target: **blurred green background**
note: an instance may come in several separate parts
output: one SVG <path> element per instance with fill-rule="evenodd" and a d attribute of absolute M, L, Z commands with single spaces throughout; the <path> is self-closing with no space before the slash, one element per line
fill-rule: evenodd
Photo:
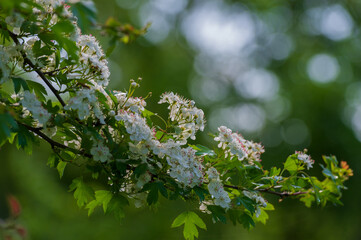
<path fill-rule="evenodd" d="M 267 149 L 262 159 L 266 168 L 275 165 L 280 166 L 287 156 L 297 150 L 307 149 L 316 162 L 312 173 L 319 176 L 322 154 L 335 154 L 339 160 L 346 160 L 354 171 L 354 176 L 345 184 L 349 187 L 342 199 L 344 206 L 328 206 L 322 209 L 316 207 L 306 208 L 298 201 L 287 199 L 280 203 L 273 197 L 268 198 L 276 207 L 266 225 L 258 224 L 255 229 L 248 231 L 231 224 L 212 224 L 208 216 L 202 215 L 208 224 L 208 231 L 200 231 L 200 239 L 361 239 L 361 180 L 359 172 L 361 160 L 361 42 L 360 34 L 361 17 L 361 2 L 357 0 L 334 1 L 328 0 L 246 0 L 242 1 L 202 0 L 95 0 L 99 22 L 104 22 L 110 15 L 139 27 L 152 22 L 148 33 L 131 44 L 118 46 L 109 59 L 112 74 L 110 88 L 115 89 L 126 89 L 130 78 L 142 77 L 143 81 L 137 94 L 144 97 L 149 91 L 154 94 L 148 101 L 148 109 L 166 114 L 165 107 L 157 105 L 160 94 L 166 91 L 173 91 L 195 100 L 198 107 L 204 109 L 208 122 L 206 131 L 198 136 L 203 144 L 212 144 L 206 133 L 215 131 L 219 125 L 226 125 L 243 134 L 246 138 L 261 141 Z M 170 229 L 171 222 L 182 210 L 195 208 L 180 201 L 163 203 L 157 210 L 128 208 L 125 220 L 120 224 L 111 216 L 106 216 L 99 210 L 88 219 L 86 210 L 78 209 L 72 195 L 68 190 L 69 184 L 80 169 L 70 167 L 66 169 L 63 179 L 59 180 L 56 170 L 47 167 L 46 163 L 50 150 L 45 143 L 35 147 L 33 155 L 29 156 L 10 145 L 5 145 L 0 151 L 0 218 L 5 218 L 8 213 L 5 196 L 10 193 L 18 197 L 23 209 L 20 222 L 27 228 L 29 239 L 182 239 L 182 229 Z M 103 45 L 107 46 L 108 40 L 98 35 Z"/>

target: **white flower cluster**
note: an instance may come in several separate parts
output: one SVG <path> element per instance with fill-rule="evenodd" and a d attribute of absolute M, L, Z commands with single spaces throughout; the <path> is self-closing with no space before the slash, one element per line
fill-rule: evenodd
<path fill-rule="evenodd" d="M 312 168 L 314 163 L 314 160 L 310 159 L 312 158 L 304 152 L 297 151 L 294 153 L 298 155 L 297 156 L 298 160 L 299 160 L 305 163 L 307 167 L 307 169 Z"/>
<path fill-rule="evenodd" d="M 259 205 L 263 207 L 266 207 L 267 206 L 267 202 L 266 201 L 260 194 L 261 193 L 255 192 L 244 190 L 242 193 L 247 197 L 253 200 Z"/>
<path fill-rule="evenodd" d="M 68 104 L 63 108 L 66 110 L 71 110 L 69 109 L 77 110 L 78 115 L 79 119 L 83 120 L 84 119 L 89 116 L 90 116 L 90 109 L 98 119 L 100 123 L 105 124 L 105 122 L 104 117 L 99 104 L 96 97 L 96 90 L 92 89 L 85 89 L 85 88 L 78 91 L 76 96 L 72 97 L 74 98 L 69 99 Z"/>
<path fill-rule="evenodd" d="M 215 141 L 219 142 L 218 147 L 226 150 L 226 158 L 229 153 L 231 157 L 236 156 L 241 161 L 247 159 L 249 164 L 253 164 L 255 161 L 257 162 L 261 161 L 260 156 L 264 151 L 263 147 L 261 144 L 246 140 L 241 135 L 236 133 L 232 133 L 232 130 L 224 126 L 218 127 L 219 135 L 214 138 Z"/>
<path fill-rule="evenodd" d="M 100 141 L 96 141 L 90 151 L 90 152 L 93 156 L 93 158 L 95 161 L 106 162 L 110 160 L 112 156 L 110 153 L 109 148 Z"/>
<path fill-rule="evenodd" d="M 144 107 L 146 106 L 146 103 L 144 99 L 143 98 L 133 97 L 127 97 L 127 93 L 118 91 L 116 91 L 115 90 L 114 95 L 117 99 L 119 106 L 120 107 L 124 107 L 121 109 L 128 109 L 133 112 L 139 114 L 141 114 L 142 111 L 144 111 Z"/>
<path fill-rule="evenodd" d="M 37 99 L 35 95 L 27 90 L 23 92 L 23 97 L 20 102 L 22 105 L 24 107 L 29 110 L 32 114 L 33 118 L 36 119 L 41 125 L 42 123 L 44 126 L 51 116 L 51 115 L 47 110 L 42 107 L 41 102 Z"/>
<path fill-rule="evenodd" d="M 212 167 L 208 169 L 207 173 L 209 182 L 208 187 L 209 192 L 212 196 L 214 199 L 214 204 L 215 204 L 222 207 L 223 208 L 228 209 L 230 206 L 231 200 L 228 194 L 224 189 L 223 185 L 219 177 L 219 174 L 217 170 L 213 167 Z"/>
<path fill-rule="evenodd" d="M 8 63 L 10 62 L 10 57 L 8 53 L 7 48 L 3 46 L 0 46 L 0 72 L 1 76 L 0 83 L 2 83 L 6 82 L 9 78 L 11 71 L 10 67 L 9 69 Z"/>
<path fill-rule="evenodd" d="M 42 7 L 42 9 L 34 7 L 33 9 L 33 13 L 37 15 L 39 21 L 46 19 L 49 17 L 49 13 L 54 13 L 56 8 L 63 6 L 64 8 L 61 14 L 62 16 L 63 17 L 72 18 L 73 14 L 69 11 L 69 7 L 71 7 L 64 3 L 66 2 L 63 0 L 35 0 L 35 4 L 36 3 Z M 51 17 L 52 17 L 50 21 L 51 24 L 55 24 L 57 22 L 58 18 L 57 14 L 52 14 Z M 44 12 L 41 10 L 44 9 Z"/>
<path fill-rule="evenodd" d="M 94 77 L 94 72 L 98 73 L 100 79 L 91 79 L 95 84 L 95 82 L 100 85 L 104 87 L 108 85 L 110 73 L 108 67 L 108 63 L 106 59 L 103 51 L 95 37 L 90 35 L 79 35 L 77 40 L 77 44 L 80 50 L 80 62 L 82 66 L 80 70 L 83 74 L 90 74 Z"/>
<path fill-rule="evenodd" d="M 19 13 L 15 12 L 11 15 L 6 17 L 5 20 L 6 24 L 12 27 L 13 28 L 12 31 L 13 33 L 18 34 L 20 33 L 20 28 L 23 22 L 24 22 L 24 18 Z"/>
<path fill-rule="evenodd" d="M 133 141 L 138 141 L 138 142 L 143 140 L 147 141 L 150 140 L 151 136 L 152 136 L 152 132 L 148 125 L 146 123 L 145 119 L 140 116 L 139 114 L 126 111 L 121 111 L 118 115 L 114 116 L 117 121 L 123 121 L 127 132 L 130 134 L 130 139 Z"/>
<path fill-rule="evenodd" d="M 170 176 L 178 180 L 181 185 L 191 187 L 197 186 L 203 184 L 203 167 L 199 159 L 196 157 L 194 148 L 189 147 L 185 148 L 181 148 L 179 144 L 174 144 L 174 141 L 170 140 L 171 141 L 167 145 L 173 147 L 166 148 L 166 153 L 167 157 L 166 157 L 168 165 L 171 167 L 169 171 Z"/>
<path fill-rule="evenodd" d="M 200 161 L 195 154 L 195 150 L 189 147 L 187 148 L 181 148 L 180 144 L 175 142 L 171 139 L 164 143 L 161 143 L 154 137 L 153 132 L 147 124 L 144 118 L 137 113 L 122 110 L 119 114 L 115 116 L 115 120 L 123 122 L 127 132 L 130 136 L 130 140 L 134 142 L 129 142 L 129 149 L 132 154 L 132 156 L 147 162 L 149 152 L 151 151 L 160 158 L 166 157 L 167 162 L 170 167 L 169 175 L 178 181 L 183 187 L 193 187 L 202 184 L 203 180 L 203 167 Z"/>
<path fill-rule="evenodd" d="M 150 182 L 152 177 L 150 173 L 148 171 L 143 174 L 138 177 L 137 182 L 134 186 L 136 190 L 141 190 L 146 183 Z"/>
<path fill-rule="evenodd" d="M 22 47 L 14 45 L 10 45 L 8 46 L 0 46 L 0 74 L 1 80 L 0 78 L 0 83 L 3 83 L 10 79 L 9 78 L 11 74 L 11 67 L 13 67 L 8 65 L 13 63 L 15 59 L 19 65 L 21 65 L 23 61 L 22 56 L 20 52 L 21 48 Z"/>
<path fill-rule="evenodd" d="M 59 6 L 64 2 L 60 0 L 36 0 L 34 1 L 45 9 L 45 11 L 49 12 L 49 13 L 54 11 L 55 8 Z"/>
<path fill-rule="evenodd" d="M 193 141 L 196 138 L 195 135 L 198 130 L 203 131 L 205 125 L 204 112 L 200 109 L 196 108 L 194 102 L 183 98 L 172 92 L 164 93 L 161 97 L 159 104 L 164 103 L 168 103 L 169 105 L 168 109 L 170 110 L 169 118 L 173 121 L 177 123 L 179 130 L 180 128 L 180 133 L 173 134 L 175 138 L 182 144 L 186 144 L 186 140 L 190 137 Z"/>

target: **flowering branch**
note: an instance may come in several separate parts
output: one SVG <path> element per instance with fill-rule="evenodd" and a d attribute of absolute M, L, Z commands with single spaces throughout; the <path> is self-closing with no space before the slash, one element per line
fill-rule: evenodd
<path fill-rule="evenodd" d="M 56 69 L 51 71 L 45 72 L 43 72 L 43 74 L 51 76 L 55 73 L 65 69 L 67 69 L 67 67 L 62 67 L 64 68 Z"/>
<path fill-rule="evenodd" d="M 26 55 L 25 52 L 21 51 L 24 61 L 24 63 L 28 64 L 39 76 L 49 88 L 53 93 L 64 108 L 65 104 L 66 105 L 64 101 L 61 97 L 58 92 L 50 82 L 42 71 L 37 68 Z M 16 45 L 20 45 L 20 43 L 17 37 L 17 35 L 10 31 L 11 30 L 6 29 L 12 39 Z M 1 29 L 1 25 L 0 27 Z"/>
<path fill-rule="evenodd" d="M 49 143 L 56 153 L 51 156 L 52 167 L 58 162 L 57 170 L 62 177 L 67 162 L 72 162 L 80 156 L 88 158 L 84 163 L 94 179 L 98 179 L 100 173 L 108 181 L 102 189 L 95 191 L 83 180 L 84 173 L 80 173 L 70 186 L 79 206 L 88 209 L 90 216 L 95 207 L 102 206 L 105 212 L 112 212 L 119 218 L 124 216 L 123 210 L 131 201 L 136 207 L 157 205 L 160 195 L 170 200 L 179 198 L 200 203 L 199 210 L 206 213 L 211 213 L 214 221 L 224 221 L 229 214 L 230 220 L 241 223 L 248 229 L 257 221 L 264 222 L 265 210 L 273 210 L 273 205 L 264 198 L 263 193 L 276 195 L 282 198 L 293 196 L 300 199 L 309 207 L 314 202 L 323 206 L 329 202 L 339 204 L 345 182 L 353 173 L 345 161 L 340 166 L 334 156 L 324 157 L 323 180 L 307 175 L 305 171 L 313 167 L 314 161 L 305 151 L 296 152 L 288 157 L 282 169 L 275 167 L 265 171 L 261 163 L 261 155 L 265 150 L 261 144 L 248 140 L 225 126 L 220 126 L 213 137 L 216 146 L 207 147 L 199 144 L 193 145 L 190 140 L 196 140 L 196 132 L 204 130 L 206 121 L 202 110 L 196 107 L 194 102 L 171 92 L 162 94 L 158 103 L 168 105 L 169 115 L 167 120 L 146 108 L 146 98 L 132 96 L 142 79 L 132 80 L 128 91 L 112 91 L 107 88 L 110 74 L 105 54 L 94 36 L 82 34 L 68 6 L 56 1 L 35 1 L 36 5 L 15 1 L 13 10 L 3 14 L 0 0 L 0 12 L 7 20 L 0 18 L 0 37 L 11 38 L 16 45 L 0 46 L 0 86 L 7 81 L 13 81 L 15 94 L 0 94 L 0 106 L 12 106 L 0 109 L 0 143 L 10 142 L 29 151 L 35 138 L 29 132 Z M 47 100 L 42 94 L 45 90 L 43 86 L 15 75 L 13 66 L 24 60 L 23 70 L 36 72 L 58 99 L 63 108 L 51 100 Z M 194 239 L 198 234 L 197 227 L 205 228 L 203 221 L 193 212 L 188 211 L 177 218 L 172 226 L 177 227 L 185 223 L 186 239 Z M 59 92 L 52 86 L 51 81 L 58 82 L 66 87 L 61 92 L 69 95 L 67 102 L 63 101 Z M 165 125 L 165 130 L 154 122 L 153 116 L 158 117 Z M 108 20 L 108 26 L 118 30 L 119 24 Z M 32 55 L 40 56 L 35 65 L 30 59 Z M 25 36 L 23 42 L 19 43 L 20 36 Z M 263 189 L 253 188 L 256 184 Z M 33 26 L 36 31 L 25 26 Z M 53 140 L 54 135 L 59 141 Z M 280 187 L 280 192 L 274 189 Z"/>
<path fill-rule="evenodd" d="M 83 151 L 78 150 L 65 145 L 55 141 L 50 138 L 45 134 L 42 131 L 41 133 L 41 129 L 37 128 L 18 122 L 17 123 L 25 127 L 29 130 L 37 135 L 50 144 L 52 148 L 57 147 L 59 148 L 68 150 L 76 154 L 82 155 L 89 158 L 92 158 L 92 155 L 88 154 Z"/>
<path fill-rule="evenodd" d="M 258 189 L 255 191 L 276 195 L 282 198 L 293 196 L 304 195 L 302 194 L 307 194 L 310 193 L 305 191 L 291 192 L 279 192 L 273 191 L 269 189 Z M 242 190 L 246 190 L 246 189 L 241 187 L 232 185 L 224 184 L 224 187 L 233 189 Z"/>

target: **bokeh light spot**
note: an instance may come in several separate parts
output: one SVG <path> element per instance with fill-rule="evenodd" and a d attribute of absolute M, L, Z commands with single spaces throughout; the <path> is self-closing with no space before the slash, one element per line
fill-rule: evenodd
<path fill-rule="evenodd" d="M 307 65 L 307 72 L 310 79 L 316 82 L 321 83 L 326 83 L 334 81 L 338 75 L 340 71 L 340 67 L 336 58 L 331 56 L 327 54 L 317 54 L 310 59 Z"/>

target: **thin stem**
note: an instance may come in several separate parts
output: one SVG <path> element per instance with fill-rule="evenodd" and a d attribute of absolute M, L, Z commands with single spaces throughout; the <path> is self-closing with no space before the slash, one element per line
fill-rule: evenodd
<path fill-rule="evenodd" d="M 306 194 L 309 192 L 298 191 L 298 192 L 291 193 L 293 192 L 279 192 L 273 191 L 269 189 L 258 189 L 257 191 L 271 194 L 276 195 L 282 198 L 288 197 L 290 196 L 294 196 Z M 230 188 L 238 190 L 244 190 L 244 188 L 238 186 L 230 185 L 225 184 L 224 187 Z"/>
<path fill-rule="evenodd" d="M 37 68 L 30 60 L 23 51 L 21 51 L 24 61 L 24 63 L 28 64 L 39 76 L 45 83 L 53 93 L 59 101 L 63 107 L 66 105 L 62 98 L 61 97 L 58 92 L 50 82 L 42 71 Z M 11 38 L 12 38 L 16 45 L 20 45 L 20 43 L 17 37 L 17 35 L 8 30 L 6 31 L 8 31 Z"/>
<path fill-rule="evenodd" d="M 155 116 L 162 120 L 165 125 L 166 129 L 168 129 L 168 125 L 166 121 L 165 121 L 163 117 L 162 117 L 156 113 L 153 115 Z"/>
<path fill-rule="evenodd" d="M 76 154 L 77 154 L 90 158 L 92 158 L 92 155 L 89 154 L 84 152 L 85 151 L 78 150 L 62 144 L 58 142 L 57 142 L 50 138 L 42 132 L 41 131 L 39 128 L 35 128 L 25 124 L 19 122 L 17 123 L 25 127 L 40 137 L 44 140 L 48 142 L 51 146 L 53 148 L 55 147 L 68 150 Z"/>
<path fill-rule="evenodd" d="M 63 68 L 52 70 L 53 71 L 43 72 L 46 76 L 47 75 L 52 76 L 53 74 L 59 71 L 66 69 L 68 67 L 63 67 Z"/>

